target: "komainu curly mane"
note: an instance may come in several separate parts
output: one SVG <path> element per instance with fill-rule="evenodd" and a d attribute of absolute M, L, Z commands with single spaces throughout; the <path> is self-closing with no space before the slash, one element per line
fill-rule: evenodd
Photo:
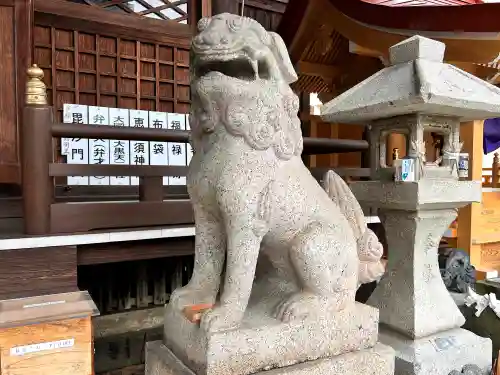
<path fill-rule="evenodd" d="M 302 152 L 302 139 L 299 120 L 297 116 L 299 108 L 299 99 L 289 87 L 289 83 L 297 78 L 295 72 L 287 69 L 287 65 L 278 63 L 284 58 L 289 59 L 288 55 L 281 52 L 286 49 L 282 40 L 277 34 L 267 31 L 257 22 L 249 18 L 230 19 L 226 22 L 220 17 L 216 16 L 210 21 L 203 19 L 199 24 L 200 34 L 193 39 L 191 58 L 193 81 L 192 92 L 194 96 L 190 120 L 193 131 L 193 146 L 197 149 L 203 137 L 214 132 L 215 128 L 220 124 L 232 135 L 242 137 L 253 149 L 264 150 L 272 147 L 280 159 L 288 160 L 293 156 L 300 156 Z M 216 27 L 224 35 L 226 43 L 223 48 L 218 48 L 219 39 L 214 37 L 210 30 Z M 223 78 L 215 72 L 226 74 Z M 231 97 L 232 101 L 227 101 L 227 97 Z"/>

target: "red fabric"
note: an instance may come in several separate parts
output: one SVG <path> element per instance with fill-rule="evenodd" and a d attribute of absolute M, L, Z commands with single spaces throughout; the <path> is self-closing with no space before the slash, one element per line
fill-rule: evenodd
<path fill-rule="evenodd" d="M 455 6 L 468 5 L 479 4 L 483 3 L 482 0 L 362 0 L 362 1 L 373 4 L 388 6 L 396 7 L 397 6 L 407 7 L 412 6 Z"/>

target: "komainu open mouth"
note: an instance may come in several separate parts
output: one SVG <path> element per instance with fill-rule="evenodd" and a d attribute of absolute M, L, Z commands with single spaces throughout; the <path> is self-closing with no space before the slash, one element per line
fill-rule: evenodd
<path fill-rule="evenodd" d="M 246 81 L 253 81 L 258 78 L 263 79 L 268 79 L 270 75 L 267 61 L 261 60 L 256 61 L 246 57 L 241 57 L 230 60 L 220 60 L 200 61 L 197 70 L 197 76 L 202 77 L 212 72 L 219 72 L 226 76 Z"/>

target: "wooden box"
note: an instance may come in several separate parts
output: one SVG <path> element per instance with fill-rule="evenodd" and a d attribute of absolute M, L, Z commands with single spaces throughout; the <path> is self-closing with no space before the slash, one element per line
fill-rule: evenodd
<path fill-rule="evenodd" d="M 91 317 L 98 314 L 96 306 L 87 292 L 67 293 L 0 301 L 0 375 L 93 375 L 93 342 Z"/>

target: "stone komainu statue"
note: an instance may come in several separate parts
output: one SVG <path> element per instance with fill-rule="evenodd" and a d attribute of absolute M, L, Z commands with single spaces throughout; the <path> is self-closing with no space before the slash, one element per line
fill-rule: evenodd
<path fill-rule="evenodd" d="M 196 303 L 216 302 L 215 307 L 203 315 L 200 327 L 209 331 L 232 328 L 239 324 L 250 300 L 264 302 L 278 296 L 273 316 L 284 321 L 313 315 L 330 314 L 354 304 L 354 297 L 359 282 L 370 282 L 380 277 L 384 269 L 380 262 L 382 248 L 373 233 L 367 229 L 361 209 L 346 184 L 332 172 L 327 175 L 325 182 L 328 193 L 317 183 L 301 160 L 303 143 L 298 115 L 299 100 L 289 86 L 297 77 L 283 41 L 279 35 L 267 31 L 254 20 L 229 14 L 222 14 L 198 22 L 199 33 L 192 41 L 192 102 L 190 120 L 194 153 L 188 172 L 188 189 L 193 204 L 196 226 L 195 264 L 192 278 L 188 285 L 174 292 L 170 302 L 181 307 Z"/>
<path fill-rule="evenodd" d="M 444 263 L 444 267 L 441 268 L 441 275 L 444 283 L 448 290 L 457 293 L 467 293 L 468 287 L 475 283 L 475 268 L 471 264 L 469 255 L 464 251 L 460 249 L 453 249 L 448 255 Z"/>

